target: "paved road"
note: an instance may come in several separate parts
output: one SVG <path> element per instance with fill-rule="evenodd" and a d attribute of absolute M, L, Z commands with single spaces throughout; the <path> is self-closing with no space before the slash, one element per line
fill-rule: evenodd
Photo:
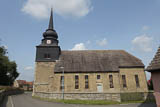
<path fill-rule="evenodd" d="M 15 95 L 7 97 L 6 97 L 4 102 L 3 107 L 157 107 L 153 104 L 130 104 L 114 105 L 83 105 L 71 104 L 55 103 L 50 102 L 42 101 L 35 99 L 32 98 L 30 93 L 26 93 L 24 94 L 19 95 Z"/>

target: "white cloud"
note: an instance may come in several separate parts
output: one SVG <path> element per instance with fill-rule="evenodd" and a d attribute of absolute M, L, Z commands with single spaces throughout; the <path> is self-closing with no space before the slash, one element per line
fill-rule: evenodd
<path fill-rule="evenodd" d="M 27 71 L 20 72 L 20 74 L 18 78 L 17 77 L 17 81 L 19 79 L 23 80 L 32 81 L 34 80 L 34 71 L 32 71 L 28 70 L 30 71 L 25 72 Z"/>
<path fill-rule="evenodd" d="M 92 10 L 91 1 L 92 0 L 27 0 L 27 1 L 24 5 L 22 9 L 22 11 L 36 18 L 40 19 L 47 18 L 50 12 L 51 11 L 49 11 L 52 6 L 54 11 L 54 12 L 62 16 L 68 16 L 77 17 L 81 17 L 86 15 Z"/>
<path fill-rule="evenodd" d="M 106 46 L 107 44 L 107 39 L 105 38 L 101 40 L 97 40 L 96 43 L 100 46 Z"/>
<path fill-rule="evenodd" d="M 4 45 L 4 48 L 7 49 L 8 49 L 8 46 Z"/>
<path fill-rule="evenodd" d="M 70 50 L 86 50 L 86 48 L 84 44 L 85 43 L 78 43 L 80 44 L 75 44 L 75 46 Z"/>
<path fill-rule="evenodd" d="M 5 45 L 1 47 L 5 48 L 3 49 L 8 49 L 8 46 Z"/>
<path fill-rule="evenodd" d="M 136 37 L 132 40 L 133 50 L 136 50 L 144 52 L 151 52 L 152 50 L 152 44 L 153 38 L 148 36 L 149 35 L 144 34 Z"/>
<path fill-rule="evenodd" d="M 24 68 L 24 70 L 29 71 L 29 70 L 33 70 L 34 68 L 32 66 L 28 66 Z"/>
<path fill-rule="evenodd" d="M 142 30 L 145 31 L 150 29 L 150 27 L 145 25 L 145 26 L 142 27 Z"/>

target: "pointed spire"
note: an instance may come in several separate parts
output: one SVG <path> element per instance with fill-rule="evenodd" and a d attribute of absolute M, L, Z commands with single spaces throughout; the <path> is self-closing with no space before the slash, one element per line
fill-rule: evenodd
<path fill-rule="evenodd" d="M 51 12 L 49 24 L 48 29 L 52 29 L 53 30 L 54 29 L 53 22 L 53 8 L 51 8 Z"/>
<path fill-rule="evenodd" d="M 53 9 L 51 7 L 51 12 L 49 24 L 48 28 L 43 34 L 43 35 L 44 38 L 48 37 L 52 37 L 56 39 L 58 38 L 58 36 L 55 30 L 54 31 L 53 20 Z"/>

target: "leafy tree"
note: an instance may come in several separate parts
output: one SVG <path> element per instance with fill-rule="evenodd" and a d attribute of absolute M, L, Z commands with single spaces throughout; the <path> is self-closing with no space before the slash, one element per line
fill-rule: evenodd
<path fill-rule="evenodd" d="M 12 85 L 14 81 L 19 75 L 19 73 L 17 71 L 17 66 L 15 62 L 14 61 L 10 61 L 8 57 L 7 55 L 6 57 L 7 52 L 7 48 L 6 50 L 3 46 L 0 46 L 0 85 Z"/>
<path fill-rule="evenodd" d="M 148 83 L 148 88 L 149 90 L 153 90 L 153 88 L 152 77 L 149 81 L 148 79 L 147 85 Z"/>

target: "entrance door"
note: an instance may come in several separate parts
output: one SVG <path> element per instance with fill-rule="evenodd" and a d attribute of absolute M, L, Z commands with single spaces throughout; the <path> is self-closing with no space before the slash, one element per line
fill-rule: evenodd
<path fill-rule="evenodd" d="M 103 85 L 100 83 L 98 83 L 97 86 L 97 92 L 103 92 Z"/>

